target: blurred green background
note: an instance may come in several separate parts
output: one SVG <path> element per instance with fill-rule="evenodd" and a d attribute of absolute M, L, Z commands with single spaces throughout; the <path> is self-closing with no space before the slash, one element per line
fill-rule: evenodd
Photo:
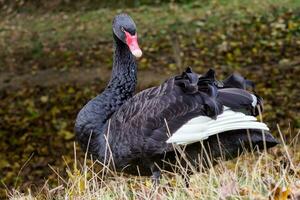
<path fill-rule="evenodd" d="M 77 112 L 90 99 L 103 89 L 109 77 L 112 64 L 112 36 L 111 25 L 113 17 L 120 12 L 126 12 L 131 15 L 137 24 L 140 46 L 144 54 L 139 61 L 138 90 L 158 84 L 168 77 L 177 73 L 190 66 L 200 74 L 211 68 L 216 69 L 218 78 L 221 79 L 233 72 L 238 72 L 256 82 L 257 92 L 265 99 L 265 109 L 264 120 L 270 125 L 274 134 L 278 134 L 277 123 L 287 138 L 294 137 L 300 127 L 300 0 L 267 0 L 263 1 L 231 0 L 198 1 L 190 0 L 165 1 L 135 0 L 125 1 L 109 0 L 60 0 L 46 1 L 24 0 L 1 0 L 0 5 L 0 159 L 1 196 L 5 195 L 5 187 L 22 189 L 30 186 L 34 189 L 42 186 L 49 178 L 49 184 L 56 184 L 56 176 L 49 166 L 51 166 L 63 175 L 66 164 L 72 164 L 74 139 L 73 127 Z"/>

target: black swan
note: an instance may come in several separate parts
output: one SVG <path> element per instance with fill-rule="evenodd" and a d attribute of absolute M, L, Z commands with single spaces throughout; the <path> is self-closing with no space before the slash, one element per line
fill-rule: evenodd
<path fill-rule="evenodd" d="M 260 97 L 247 91 L 253 84 L 239 75 L 235 74 L 223 81 L 216 80 L 214 70 L 209 70 L 206 74 L 200 75 L 196 74 L 189 68 L 180 75 L 172 77 L 157 87 L 152 87 L 134 95 L 137 79 L 137 70 L 136 57 L 143 55 L 138 45 L 136 27 L 134 22 L 127 14 L 121 14 L 116 16 L 113 22 L 114 54 L 113 68 L 111 79 L 103 92 L 91 100 L 82 108 L 77 117 L 75 127 L 76 137 L 82 148 L 102 163 L 118 171 L 136 175 L 152 176 L 155 181 L 159 180 L 161 169 L 172 171 L 178 153 L 183 154 L 182 150 L 178 152 L 174 146 L 179 145 L 184 147 L 185 159 L 180 161 L 183 166 L 191 163 L 196 169 L 199 164 L 199 154 L 207 149 L 209 157 L 202 156 L 201 163 L 209 167 L 210 158 L 213 163 L 216 158 L 223 156 L 227 159 L 236 157 L 242 149 L 272 147 L 278 143 L 269 132 L 268 128 L 263 122 L 258 122 L 255 117 L 262 108 L 262 101 Z"/>

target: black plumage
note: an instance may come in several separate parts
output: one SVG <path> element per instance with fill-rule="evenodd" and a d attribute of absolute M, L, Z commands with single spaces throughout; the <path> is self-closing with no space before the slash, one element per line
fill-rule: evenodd
<path fill-rule="evenodd" d="M 137 65 L 131 49 L 124 34 L 127 30 L 132 35 L 136 34 L 136 29 L 133 21 L 128 15 L 122 14 L 115 18 L 113 26 L 113 32 L 115 43 L 115 50 L 112 77 L 104 91 L 85 105 L 78 114 L 75 126 L 76 137 L 81 146 L 101 162 L 119 171 L 137 175 L 153 175 L 158 179 L 161 167 L 167 170 L 173 170 L 171 165 L 164 163 L 164 159 L 172 164 L 176 163 L 175 154 L 177 153 L 172 144 L 166 143 L 168 137 L 191 119 L 198 116 L 208 116 L 214 119 L 223 112 L 225 106 L 257 116 L 257 109 L 252 106 L 253 98 L 246 88 L 254 86 L 251 82 L 236 74 L 223 81 L 216 81 L 214 70 L 209 70 L 206 74 L 198 75 L 189 68 L 180 75 L 171 77 L 159 86 L 147 89 L 133 96 L 137 80 L 136 75 Z M 263 147 L 263 136 L 261 130 L 249 130 L 250 136 L 246 130 L 233 130 L 214 135 L 203 141 L 187 145 L 184 151 L 188 160 L 196 167 L 199 155 L 205 148 L 209 149 L 212 161 L 222 155 L 226 158 L 234 158 L 242 149 L 243 144 L 246 148 L 256 146 Z M 265 132 L 266 146 L 271 147 L 278 143 L 269 132 Z M 262 107 L 262 100 L 258 98 L 257 105 Z M 206 163 L 208 158 L 204 158 L 201 162 Z M 114 161 L 109 164 L 109 156 Z M 181 164 L 186 165 L 184 159 Z"/>

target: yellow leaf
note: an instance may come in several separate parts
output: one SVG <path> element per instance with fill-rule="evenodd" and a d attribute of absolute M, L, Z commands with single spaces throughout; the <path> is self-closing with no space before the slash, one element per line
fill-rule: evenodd
<path fill-rule="evenodd" d="M 287 188 L 283 188 L 277 187 L 274 194 L 274 200 L 287 200 L 289 195 L 290 195 L 291 191 L 289 187 Z"/>

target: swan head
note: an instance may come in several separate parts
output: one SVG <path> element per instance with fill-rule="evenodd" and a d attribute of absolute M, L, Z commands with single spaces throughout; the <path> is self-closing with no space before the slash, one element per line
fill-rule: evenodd
<path fill-rule="evenodd" d="M 142 56 L 142 52 L 138 44 L 136 26 L 134 22 L 130 16 L 126 14 L 120 14 L 116 16 L 113 21 L 113 33 L 117 38 L 118 39 L 127 45 L 132 54 L 137 58 Z"/>

